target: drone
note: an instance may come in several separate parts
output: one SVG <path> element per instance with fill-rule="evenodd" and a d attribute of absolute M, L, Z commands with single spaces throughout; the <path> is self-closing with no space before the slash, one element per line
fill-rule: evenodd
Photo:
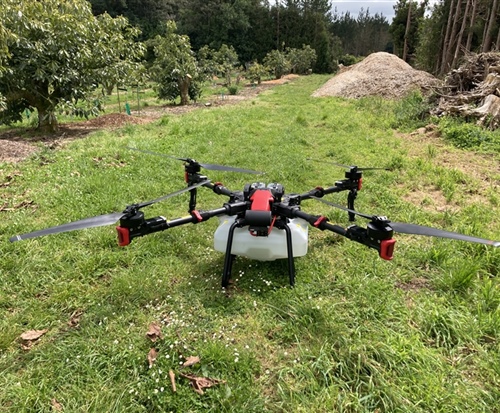
<path fill-rule="evenodd" d="M 225 253 L 221 287 L 227 288 L 230 282 L 233 263 L 237 255 L 260 261 L 273 261 L 279 259 L 287 259 L 290 286 L 295 285 L 295 271 L 294 258 L 306 255 L 308 247 L 308 230 L 310 226 L 322 231 L 329 231 L 377 251 L 383 260 L 392 260 L 395 246 L 394 233 L 399 233 L 452 239 L 500 247 L 500 241 L 494 241 L 420 225 L 390 221 L 386 216 L 370 215 L 356 211 L 354 204 L 363 183 L 363 171 L 379 169 L 391 170 L 387 168 L 364 168 L 326 162 L 346 169 L 344 178 L 325 188 L 318 186 L 304 193 L 286 193 L 282 184 L 274 182 L 270 183 L 256 182 L 245 185 L 242 191 L 232 191 L 219 182 L 213 182 L 201 173 L 201 169 L 257 174 L 262 174 L 253 170 L 213 164 L 202 163 L 190 158 L 181 158 L 140 149 L 128 147 L 128 149 L 152 155 L 166 157 L 184 162 L 185 181 L 188 187 L 153 200 L 129 205 L 122 211 L 88 218 L 12 237 L 9 241 L 14 242 L 42 236 L 120 223 L 116 228 L 119 246 L 124 247 L 130 244 L 133 239 L 187 224 L 198 224 L 214 217 L 219 217 L 219 225 L 214 234 L 214 249 Z M 146 218 L 142 209 L 186 192 L 190 193 L 188 215 L 170 220 L 162 216 Z M 330 206 L 347 212 L 349 221 L 354 222 L 358 216 L 369 221 L 365 227 L 352 224 L 346 228 L 329 222 L 327 216 L 310 214 L 302 210 L 302 202 L 313 199 L 322 202 Z M 212 190 L 215 194 L 224 196 L 228 198 L 219 209 L 196 210 L 198 189 L 202 187 Z M 326 195 L 347 191 L 347 207 L 322 199 Z"/>

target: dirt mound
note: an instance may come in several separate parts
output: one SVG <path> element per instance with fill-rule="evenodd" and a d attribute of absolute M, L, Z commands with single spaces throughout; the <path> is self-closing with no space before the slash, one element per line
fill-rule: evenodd
<path fill-rule="evenodd" d="M 413 69 L 411 66 L 395 55 L 384 52 L 378 52 L 370 55 L 360 62 L 345 69 L 335 76 L 312 94 L 316 97 L 325 96 L 336 96 L 348 98 L 360 98 L 366 96 L 380 96 L 386 98 L 400 98 L 412 90 L 419 89 L 424 93 L 441 84 L 438 79 L 426 72 Z"/>

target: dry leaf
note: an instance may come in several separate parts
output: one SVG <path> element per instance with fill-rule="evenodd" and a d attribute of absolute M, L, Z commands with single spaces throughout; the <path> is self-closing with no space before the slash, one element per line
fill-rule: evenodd
<path fill-rule="evenodd" d="M 154 342 L 158 339 L 162 339 L 163 337 L 160 327 L 155 323 L 154 322 L 149 325 L 149 329 L 146 335 L 152 342 Z"/>
<path fill-rule="evenodd" d="M 25 332 L 21 334 L 20 338 L 25 341 L 33 341 L 37 340 L 48 331 L 48 329 L 45 329 L 41 330 L 30 330 Z"/>
<path fill-rule="evenodd" d="M 183 364 L 183 367 L 189 367 L 199 362 L 200 362 L 200 358 L 197 356 L 189 356 Z"/>
<path fill-rule="evenodd" d="M 169 375 L 173 392 L 175 393 L 176 391 L 175 375 L 173 371 L 171 370 L 169 370 Z"/>
<path fill-rule="evenodd" d="M 208 388 L 218 384 L 222 384 L 227 383 L 222 380 L 200 377 L 192 375 L 184 374 L 180 373 L 180 377 L 181 376 L 188 379 L 195 392 L 201 395 L 204 393 L 203 390 L 204 388 Z"/>
<path fill-rule="evenodd" d="M 63 406 L 56 400 L 58 399 L 52 398 L 51 403 L 53 410 L 59 412 L 63 411 Z"/>
<path fill-rule="evenodd" d="M 83 312 L 82 310 L 77 310 L 73 312 L 69 321 L 68 322 L 68 326 L 71 327 L 79 327 L 80 317 L 82 316 Z"/>
<path fill-rule="evenodd" d="M 31 206 L 33 207 L 31 208 L 35 208 L 34 201 L 29 201 L 25 200 L 17 204 L 12 207 L 7 207 L 8 204 L 6 203 L 2 206 L 0 207 L 0 211 L 14 211 L 21 208 L 25 208 Z"/>
<path fill-rule="evenodd" d="M 148 364 L 149 362 L 149 367 L 153 367 L 152 366 L 156 360 L 158 353 L 156 349 L 152 347 L 147 356 Z"/>

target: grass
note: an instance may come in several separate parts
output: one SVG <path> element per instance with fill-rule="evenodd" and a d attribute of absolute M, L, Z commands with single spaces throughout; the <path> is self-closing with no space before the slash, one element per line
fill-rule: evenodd
<path fill-rule="evenodd" d="M 271 90 L 237 106 L 227 106 L 165 117 L 152 124 L 98 132 L 86 138 L 65 143 L 56 150 L 43 147 L 32 158 L 19 164 L 1 164 L 1 203 L 15 209 L 1 212 L 0 228 L 0 314 L 0 412 L 66 411 L 71 412 L 288 412 L 492 412 L 500 404 L 500 323 L 499 250 L 480 245 L 404 235 L 399 236 L 394 261 L 383 261 L 371 250 L 334 235 L 310 229 L 309 255 L 296 260 L 296 288 L 289 288 L 285 261 L 266 263 L 237 258 L 233 269 L 234 285 L 227 294 L 219 288 L 224 256 L 210 248 L 217 221 L 177 228 L 134 240 L 128 248 L 117 247 L 112 227 L 97 228 L 9 244 L 9 236 L 94 215 L 122 210 L 125 205 L 158 197 L 183 187 L 182 164 L 124 149 L 129 146 L 216 163 L 266 171 L 263 177 L 214 172 L 209 177 L 237 190 L 256 179 L 281 182 L 288 192 L 302 192 L 320 185 L 325 187 L 344 177 L 342 168 L 305 160 L 310 157 L 345 164 L 394 167 L 393 171 L 367 171 L 356 205 L 362 212 L 386 214 L 390 219 L 435 226 L 500 240 L 497 155 L 481 155 L 454 148 L 443 142 L 420 145 L 394 133 L 392 104 L 379 99 L 350 100 L 309 97 L 327 78 L 323 76 L 310 76 Z M 187 194 L 150 207 L 146 215 L 176 217 L 186 215 Z M 348 226 L 346 214 L 310 200 L 302 205 L 307 212 L 327 215 L 331 221 Z M 225 381 L 199 395 L 193 391 L 182 372 Z M 49 330 L 28 350 L 22 350 L 20 334 L 30 330 Z M 198 198 L 200 208 L 219 207 L 225 199 L 202 189 Z M 160 325 L 164 337 L 153 343 L 145 337 L 151 322 Z M 443 161 L 462 157 L 477 166 L 466 172 L 454 165 Z M 202 358 L 198 365 L 181 370 L 180 363 L 193 354 Z M 159 351 L 157 359 L 150 369 L 146 356 L 153 346 Z M 168 370 L 177 373 L 177 393 L 171 391 Z M 331 195 L 331 202 L 345 203 L 344 195 Z"/>

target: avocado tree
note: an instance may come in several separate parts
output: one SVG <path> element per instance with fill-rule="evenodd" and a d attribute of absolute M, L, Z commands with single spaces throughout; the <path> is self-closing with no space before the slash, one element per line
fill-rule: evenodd
<path fill-rule="evenodd" d="M 0 112 L 0 123 L 11 123 L 22 119 L 22 114 L 25 109 L 36 109 L 38 113 L 38 127 L 46 131 L 53 132 L 57 130 L 56 110 L 59 105 L 64 105 L 66 109 L 75 109 L 77 104 L 94 100 L 92 94 L 102 84 L 110 80 L 115 81 L 128 75 L 140 64 L 135 61 L 142 55 L 144 49 L 142 45 L 133 41 L 138 34 L 138 30 L 131 27 L 125 18 L 111 18 L 107 13 L 95 18 L 92 14 L 90 4 L 84 0 L 61 1 L 57 0 L 32 1 L 18 0 L 0 0 L 0 20 L 5 28 L 11 35 L 6 38 L 7 55 L 4 59 L 4 71 L 0 72 L 0 94 L 6 98 L 6 110 Z M 81 110 L 79 114 L 88 114 Z"/>
<path fill-rule="evenodd" d="M 269 70 L 273 72 L 276 79 L 280 79 L 282 77 L 286 74 L 290 72 L 291 67 L 291 63 L 286 54 L 286 53 L 282 52 L 278 50 L 273 50 L 267 54 L 263 62 L 265 66 L 269 68 Z"/>
<path fill-rule="evenodd" d="M 305 74 L 309 72 L 312 68 L 316 61 L 317 57 L 316 51 L 308 45 L 303 45 L 302 49 L 292 48 L 287 48 L 286 51 L 287 57 L 290 62 L 291 68 L 291 72 L 297 74 Z"/>
<path fill-rule="evenodd" d="M 173 101 L 180 96 L 180 105 L 187 105 L 190 98 L 196 100 L 201 91 L 201 86 L 198 63 L 191 48 L 189 37 L 184 35 L 180 35 L 176 33 L 176 24 L 172 21 L 168 21 L 165 28 L 166 30 L 163 36 L 158 36 L 152 40 L 156 57 L 155 62 L 151 70 L 151 79 L 157 83 L 157 90 L 159 98 Z"/>
<path fill-rule="evenodd" d="M 208 80 L 218 75 L 222 75 L 225 80 L 226 86 L 230 86 L 232 82 L 232 76 L 235 69 L 239 62 L 237 53 L 233 47 L 223 44 L 218 50 L 214 50 L 205 44 L 198 52 L 198 64 L 201 72 Z"/>

